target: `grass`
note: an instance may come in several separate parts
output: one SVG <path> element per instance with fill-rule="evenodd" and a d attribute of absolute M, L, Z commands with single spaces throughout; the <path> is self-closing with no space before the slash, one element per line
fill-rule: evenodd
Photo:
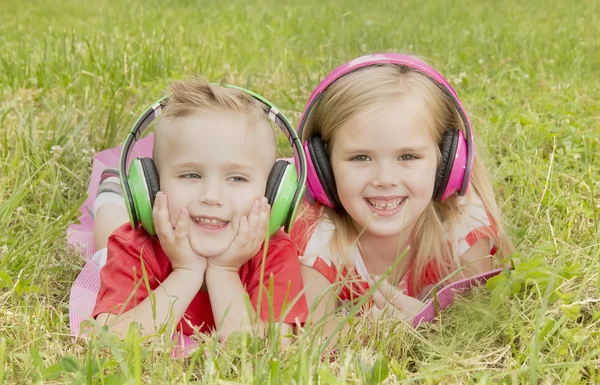
<path fill-rule="evenodd" d="M 100 2 L 67 0 L 52 3 L 34 0 L 26 2 L 0 2 L 0 273 L 0 383 L 91 383 L 95 384 L 164 383 L 285 383 L 330 384 L 353 383 L 554 383 L 575 384 L 600 382 L 599 292 L 600 288 L 600 146 L 599 89 L 596 75 L 600 72 L 600 2 L 478 1 L 292 1 L 266 2 L 138 0 Z M 160 349 L 168 342 L 158 337 L 143 342 L 133 333 L 122 343 L 104 335 L 87 343 L 69 338 L 67 303 L 70 287 L 83 263 L 80 256 L 67 248 L 65 231 L 85 197 L 93 152 L 120 144 L 138 113 L 162 94 L 169 80 L 184 77 L 190 70 L 255 90 L 277 104 L 295 124 L 312 89 L 333 67 L 362 54 L 381 51 L 413 52 L 427 59 L 452 81 L 468 110 L 492 173 L 499 200 L 517 247 L 517 270 L 459 300 L 434 323 L 414 329 L 408 325 L 371 316 L 347 319 L 340 334 L 339 357 L 334 361 L 320 360 L 320 349 L 306 338 L 281 354 L 266 340 L 239 340 L 225 347 L 206 341 L 209 357 L 201 352 L 186 360 L 175 360 Z"/>

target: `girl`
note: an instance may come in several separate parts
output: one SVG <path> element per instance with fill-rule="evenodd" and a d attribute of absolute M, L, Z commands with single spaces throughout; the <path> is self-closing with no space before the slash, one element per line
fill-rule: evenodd
<path fill-rule="evenodd" d="M 470 122 L 455 92 L 443 77 L 430 66 L 414 57 L 396 54 L 377 54 L 358 58 L 335 69 L 313 92 L 303 113 L 299 127 L 309 169 L 307 185 L 310 199 L 318 201 L 317 205 L 304 207 L 290 235 L 302 254 L 303 278 L 309 307 L 335 282 L 342 288 L 336 294 L 342 300 L 356 299 L 374 286 L 372 299 L 377 306 L 411 319 L 419 310 L 434 286 L 453 282 L 491 270 L 495 263 L 513 252 L 513 246 L 502 226 L 489 175 L 480 158 L 476 157 Z M 316 319 L 332 313 L 333 303 L 330 291 L 328 300 L 321 300 L 316 309 Z"/>

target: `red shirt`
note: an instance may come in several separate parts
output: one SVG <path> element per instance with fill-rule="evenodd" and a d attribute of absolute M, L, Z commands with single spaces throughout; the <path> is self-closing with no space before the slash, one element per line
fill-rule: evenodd
<path fill-rule="evenodd" d="M 142 302 L 150 294 L 143 279 L 142 259 L 151 291 L 157 288 L 173 271 L 170 261 L 164 252 L 157 237 L 151 237 L 141 227 L 135 230 L 127 223 L 117 229 L 109 238 L 107 262 L 100 272 L 101 284 L 93 314 L 94 319 L 100 313 L 124 313 Z M 283 322 L 291 324 L 296 322 L 305 323 L 308 311 L 306 301 L 303 294 L 290 310 L 288 306 L 301 292 L 303 287 L 297 250 L 285 233 L 280 231 L 270 238 L 265 263 L 260 316 L 265 321 L 269 320 L 271 301 L 275 320 L 279 320 L 281 314 L 287 312 Z M 193 334 L 193 329 L 187 322 L 199 327 L 200 332 L 206 333 L 216 329 L 208 293 L 199 291 L 190 304 L 178 326 L 178 330 L 187 335 Z M 246 290 L 255 309 L 258 301 L 261 269 L 264 246 L 258 253 L 241 267 L 239 271 L 240 280 Z M 268 297 L 269 289 L 269 278 L 273 276 L 272 302 Z"/>

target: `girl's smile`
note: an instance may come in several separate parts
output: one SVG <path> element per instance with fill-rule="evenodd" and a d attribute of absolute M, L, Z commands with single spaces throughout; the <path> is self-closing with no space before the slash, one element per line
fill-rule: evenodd
<path fill-rule="evenodd" d="M 386 197 L 378 197 L 364 198 L 371 210 L 375 213 L 380 216 L 392 216 L 398 213 L 402 209 L 404 201 L 406 202 L 407 197 L 400 197 L 396 196 Z"/>

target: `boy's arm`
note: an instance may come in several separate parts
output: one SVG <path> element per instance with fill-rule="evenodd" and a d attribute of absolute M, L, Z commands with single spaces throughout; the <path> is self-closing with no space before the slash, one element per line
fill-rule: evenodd
<path fill-rule="evenodd" d="M 239 273 L 241 266 L 250 260 L 260 250 L 265 238 L 270 210 L 267 200 L 263 197 L 256 200 L 248 216 L 242 217 L 237 234 L 229 248 L 221 255 L 208 259 L 205 277 L 215 323 L 220 340 L 224 340 L 232 333 L 236 331 L 252 331 L 253 322 L 256 318 L 253 309 L 249 314 L 245 302 L 246 290 L 240 279 Z M 264 330 L 264 323 L 260 319 L 257 325 L 260 331 Z"/>
<path fill-rule="evenodd" d="M 232 270 L 209 264 L 205 277 L 214 317 L 220 337 L 224 339 L 233 332 L 239 330 L 249 331 L 257 330 L 259 334 L 264 332 L 272 315 L 282 336 L 292 333 L 292 328 L 297 322 L 304 323 L 307 317 L 306 299 L 303 293 L 303 283 L 297 251 L 287 236 L 279 234 L 274 236 L 268 246 L 266 258 L 263 259 L 263 250 L 259 251 L 243 271 Z M 249 296 L 252 307 L 248 310 L 245 297 Z M 285 344 L 285 339 L 281 341 Z"/>
<path fill-rule="evenodd" d="M 109 242 L 109 255 L 113 250 L 119 257 L 112 259 L 114 270 L 122 277 L 119 281 L 109 274 L 105 274 L 102 284 L 107 286 L 105 303 L 96 310 L 97 319 L 102 325 L 107 324 L 110 331 L 124 337 L 133 321 L 142 325 L 144 335 L 159 332 L 161 325 L 166 325 L 169 330 L 172 325 L 177 324 L 202 286 L 207 263 L 205 258 L 198 255 L 192 250 L 189 241 L 189 215 L 185 209 L 181 210 L 175 229 L 170 224 L 167 197 L 161 192 L 158 192 L 153 210 L 153 219 L 161 247 L 169 259 L 173 270 L 166 279 L 147 296 L 134 286 L 141 280 L 142 267 L 139 260 L 140 251 L 129 245 Z M 120 315 L 106 308 L 112 303 L 124 302 L 122 297 L 126 289 L 129 294 L 133 290 L 138 290 L 136 294 L 139 304 Z M 137 267 L 138 278 L 133 267 Z"/>
<path fill-rule="evenodd" d="M 204 279 L 202 274 L 190 270 L 176 269 L 168 276 L 166 280 L 138 305 L 122 314 L 100 313 L 96 319 L 102 325 L 108 325 L 109 331 L 122 337 L 126 336 L 130 323 L 135 322 L 141 325 L 143 334 L 153 334 L 159 331 L 161 326 L 165 325 L 168 330 L 179 322 L 191 302 L 201 287 Z"/>
<path fill-rule="evenodd" d="M 250 332 L 254 329 L 258 329 L 261 336 L 267 326 L 261 319 L 256 317 L 256 312 L 250 306 L 250 310 L 246 305 L 246 297 L 247 293 L 242 283 L 238 272 L 229 269 L 218 267 L 209 267 L 206 272 L 206 281 L 217 332 L 221 341 L 225 340 L 229 335 L 236 331 L 246 331 Z M 256 327 L 252 328 L 255 321 L 257 323 Z"/>

